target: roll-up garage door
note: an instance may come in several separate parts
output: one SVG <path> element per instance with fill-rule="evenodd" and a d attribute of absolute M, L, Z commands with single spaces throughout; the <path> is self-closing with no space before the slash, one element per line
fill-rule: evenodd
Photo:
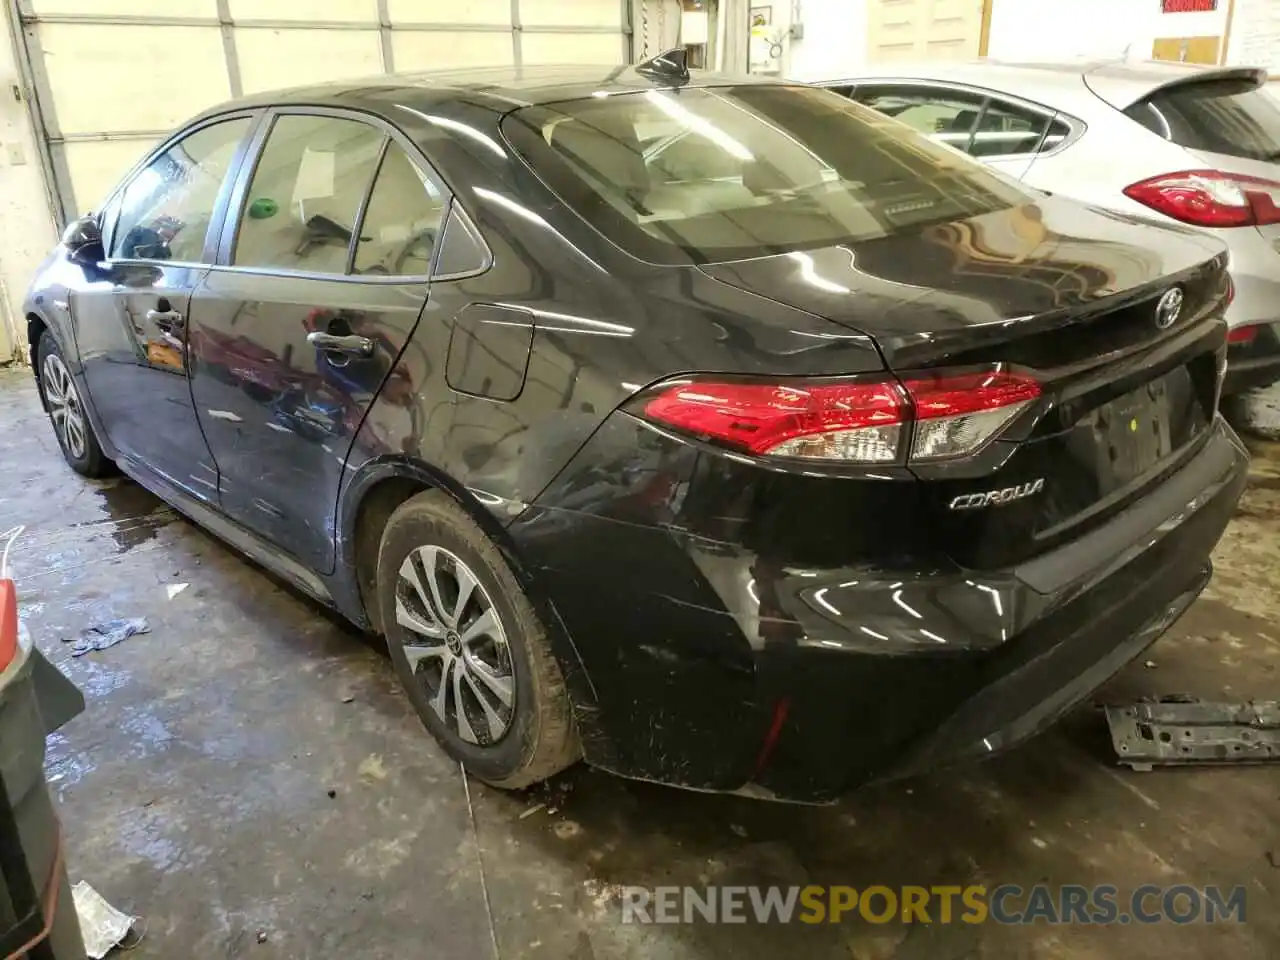
<path fill-rule="evenodd" d="M 45 160 L 56 212 L 64 221 L 93 207 L 128 168 L 164 134 L 204 108 L 239 95 L 333 79 L 472 66 L 554 63 L 618 63 L 630 60 L 629 0 L 11 0 L 20 26 L 22 56 L 38 132 L 46 144 Z"/>

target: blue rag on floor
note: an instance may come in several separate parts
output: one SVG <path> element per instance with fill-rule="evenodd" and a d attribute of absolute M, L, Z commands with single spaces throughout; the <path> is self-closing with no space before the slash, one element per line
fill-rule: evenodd
<path fill-rule="evenodd" d="M 87 628 L 73 644 L 71 652 L 75 658 L 90 652 L 109 648 L 136 634 L 148 633 L 150 628 L 146 618 L 134 618 L 113 620 Z"/>

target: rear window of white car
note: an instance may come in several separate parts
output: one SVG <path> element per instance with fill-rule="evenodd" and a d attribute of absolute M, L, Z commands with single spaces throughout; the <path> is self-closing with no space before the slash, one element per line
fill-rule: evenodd
<path fill-rule="evenodd" d="M 754 257 L 882 237 L 1032 203 L 1035 199 L 1019 185 L 873 111 L 823 89 L 766 84 L 713 88 L 655 89 L 523 108 L 503 119 L 504 134 L 539 175 L 579 215 L 620 246 L 648 262 L 713 262 Z"/>
<path fill-rule="evenodd" d="M 1162 89 L 1124 110 L 1128 116 L 1167 140 L 1189 149 L 1267 162 L 1280 161 L 1280 102 L 1264 91 L 1250 78 L 1222 78 L 1178 85 Z"/>

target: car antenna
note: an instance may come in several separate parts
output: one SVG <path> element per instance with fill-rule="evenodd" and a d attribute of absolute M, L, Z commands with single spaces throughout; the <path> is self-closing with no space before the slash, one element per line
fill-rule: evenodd
<path fill-rule="evenodd" d="M 687 63 L 688 56 L 687 51 L 684 47 L 677 47 L 662 53 L 655 57 L 637 65 L 636 71 L 641 74 L 652 77 L 677 82 L 685 82 L 691 79 Z"/>

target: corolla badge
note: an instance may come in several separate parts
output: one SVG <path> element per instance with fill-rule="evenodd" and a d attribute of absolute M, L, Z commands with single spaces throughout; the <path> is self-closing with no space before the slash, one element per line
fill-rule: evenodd
<path fill-rule="evenodd" d="M 954 511 L 981 509 L 989 506 L 1005 504 L 1032 496 L 1042 491 L 1045 485 L 1044 477 L 1036 480 L 996 490 L 957 496 L 949 503 L 949 509 Z"/>
<path fill-rule="evenodd" d="M 1184 296 L 1180 287 L 1172 287 L 1161 296 L 1155 308 L 1155 324 L 1157 328 L 1163 330 L 1172 326 L 1178 319 L 1182 309 Z"/>

